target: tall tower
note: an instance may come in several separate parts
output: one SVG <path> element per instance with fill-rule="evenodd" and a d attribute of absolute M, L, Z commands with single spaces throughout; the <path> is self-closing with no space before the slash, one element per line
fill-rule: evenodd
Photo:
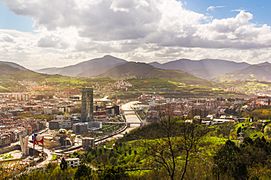
<path fill-rule="evenodd" d="M 93 89 L 91 88 L 83 88 L 81 92 L 82 92 L 82 96 L 81 113 L 81 122 L 85 122 L 92 121 L 93 119 Z"/>

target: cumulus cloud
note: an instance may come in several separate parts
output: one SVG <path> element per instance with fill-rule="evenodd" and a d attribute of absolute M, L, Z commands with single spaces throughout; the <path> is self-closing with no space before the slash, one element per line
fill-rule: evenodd
<path fill-rule="evenodd" d="M 39 58 L 44 59 L 48 57 L 55 59 L 69 59 L 73 62 L 81 60 L 85 57 L 91 58 L 97 56 L 109 53 L 115 55 L 136 60 L 157 60 L 166 58 L 167 56 L 169 60 L 174 57 L 179 58 L 183 56 L 198 57 L 209 56 L 207 52 L 216 58 L 219 51 L 225 58 L 231 57 L 230 54 L 234 54 L 241 51 L 248 54 L 255 49 L 268 50 L 271 46 L 271 29 L 269 25 L 259 25 L 252 23 L 253 15 L 249 12 L 242 10 L 237 12 L 236 16 L 222 19 L 214 19 L 206 15 L 189 10 L 184 7 L 182 2 L 174 0 L 65 0 L 49 1 L 47 0 L 3 0 L 7 5 L 15 14 L 32 17 L 34 24 L 34 33 L 27 33 L 22 36 L 28 37 L 22 41 L 22 37 L 16 36 L 11 32 L 0 33 L 0 45 L 9 49 L 16 48 L 21 48 L 21 54 L 27 59 L 38 57 L 38 53 L 48 54 Z M 206 11 L 213 11 L 224 6 L 210 6 Z M 253 55 L 239 56 L 244 60 L 249 59 Z M 28 51 L 32 48 L 32 52 Z M 257 59 L 255 55 L 253 59 Z"/>
<path fill-rule="evenodd" d="M 185 9 L 184 9 L 181 3 L 174 0 L 170 0 L 166 1 L 162 0 L 101 0 L 95 1 L 91 0 L 83 6 L 80 5 L 82 1 L 78 0 L 64 0 L 52 1 L 52 3 L 44 3 L 48 0 L 6 0 L 6 4 L 16 13 L 22 15 L 31 16 L 34 20 L 37 27 L 41 26 L 45 27 L 49 30 L 54 30 L 58 28 L 77 27 L 80 36 L 95 40 L 99 40 L 103 41 L 108 40 L 119 40 L 144 38 L 158 30 L 169 29 L 176 31 L 182 31 L 178 28 L 182 28 L 187 24 L 191 24 L 195 23 L 205 16 Z M 58 6 L 57 10 L 54 9 Z"/>
<path fill-rule="evenodd" d="M 210 42 L 213 44 L 212 48 L 232 48 L 243 49 L 262 48 L 271 47 L 271 31 L 270 26 L 266 25 L 258 26 L 250 22 L 252 20 L 253 16 L 250 12 L 240 11 L 236 16 L 232 18 L 220 19 L 214 19 L 212 22 L 198 26 L 196 34 L 202 40 L 206 42 Z"/>

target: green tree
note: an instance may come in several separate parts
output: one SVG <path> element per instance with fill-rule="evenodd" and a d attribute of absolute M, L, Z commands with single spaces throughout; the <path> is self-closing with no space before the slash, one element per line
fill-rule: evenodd
<path fill-rule="evenodd" d="M 240 134 L 242 132 L 242 128 L 240 126 L 237 130 L 237 136 L 239 136 L 239 132 Z"/>
<path fill-rule="evenodd" d="M 248 167 L 252 167 L 258 165 L 263 165 L 267 164 L 267 161 L 270 154 L 270 148 L 268 145 L 268 144 L 264 138 L 259 138 L 259 137 L 254 140 L 254 141 L 250 138 L 245 138 L 243 143 L 240 148 L 241 150 L 241 157 L 243 162 L 245 162 Z"/>
<path fill-rule="evenodd" d="M 218 179 L 220 175 L 227 175 L 234 178 L 235 179 L 247 179 L 248 175 L 247 167 L 245 163 L 241 161 L 240 155 L 241 157 L 240 149 L 236 146 L 234 142 L 228 140 L 225 145 L 220 148 L 214 157 L 214 169 L 213 169 L 215 173 L 218 177 Z"/>
<path fill-rule="evenodd" d="M 125 171 L 125 170 L 119 167 L 113 167 L 109 168 L 106 168 L 102 173 L 100 176 L 100 179 L 103 180 L 123 180 L 128 178 L 128 176 Z"/>
<path fill-rule="evenodd" d="M 64 160 L 64 156 L 61 161 L 60 166 L 61 170 L 66 170 L 68 167 L 68 165 L 65 159 Z"/>
<path fill-rule="evenodd" d="M 86 164 L 81 164 L 80 167 L 79 165 L 77 170 L 76 170 L 74 178 L 77 180 L 78 178 L 78 180 L 83 179 L 88 180 L 92 179 L 92 172 L 91 168 L 85 165 Z"/>

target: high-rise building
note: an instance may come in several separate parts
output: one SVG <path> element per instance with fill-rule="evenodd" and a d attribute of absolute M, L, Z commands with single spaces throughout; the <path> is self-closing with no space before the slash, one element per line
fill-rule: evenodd
<path fill-rule="evenodd" d="M 82 92 L 82 96 L 81 113 L 81 122 L 88 122 L 93 120 L 93 89 L 91 88 L 83 88 L 81 92 Z"/>

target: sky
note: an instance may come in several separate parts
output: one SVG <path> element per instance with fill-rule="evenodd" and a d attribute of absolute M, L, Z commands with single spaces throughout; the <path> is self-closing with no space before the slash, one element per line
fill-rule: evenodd
<path fill-rule="evenodd" d="M 137 0 L 10 0 L 0 0 L 0 60 L 15 62 L 31 69 L 37 69 L 51 67 L 62 67 L 105 55 L 111 55 L 128 60 L 143 62 L 166 62 L 177 59 L 186 58 L 195 60 L 208 58 L 217 59 L 223 59 L 254 64 L 267 61 L 271 62 L 271 20 L 270 16 L 271 6 L 271 1 L 263 0 Z"/>

